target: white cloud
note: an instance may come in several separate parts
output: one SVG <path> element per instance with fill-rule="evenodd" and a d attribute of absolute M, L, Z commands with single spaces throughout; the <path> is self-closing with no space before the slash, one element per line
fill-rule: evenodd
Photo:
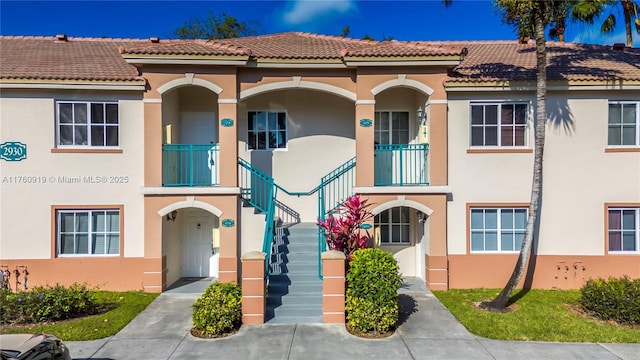
<path fill-rule="evenodd" d="M 283 21 L 290 25 L 297 25 L 311 22 L 315 19 L 324 17 L 329 15 L 343 14 L 353 9 L 354 7 L 353 1 L 349 0 L 298 0 L 293 2 L 293 5 L 283 14 Z"/>

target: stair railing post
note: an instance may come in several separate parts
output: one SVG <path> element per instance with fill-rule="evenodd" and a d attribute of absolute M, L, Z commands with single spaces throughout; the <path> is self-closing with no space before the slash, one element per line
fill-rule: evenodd
<path fill-rule="evenodd" d="M 241 260 L 242 282 L 241 281 L 242 293 L 242 324 L 262 324 L 265 322 L 266 302 L 266 290 L 265 267 L 266 254 L 262 252 L 249 252 L 242 255 Z"/>
<path fill-rule="evenodd" d="M 323 293 L 322 301 L 323 323 L 345 323 L 345 271 L 346 257 L 343 252 L 333 251 L 322 252 L 322 285 Z"/>

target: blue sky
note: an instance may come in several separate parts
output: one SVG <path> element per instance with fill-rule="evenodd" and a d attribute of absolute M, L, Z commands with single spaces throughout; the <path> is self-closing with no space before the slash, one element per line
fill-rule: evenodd
<path fill-rule="evenodd" d="M 147 38 L 154 35 L 163 38 L 175 37 L 173 31 L 194 15 L 207 16 L 210 10 L 217 14 L 225 13 L 244 21 L 259 21 L 265 34 L 289 31 L 303 31 L 337 36 L 346 25 L 351 28 L 350 37 L 361 38 L 366 34 L 378 39 L 389 37 L 400 40 L 481 40 L 514 39 L 515 35 L 511 27 L 502 24 L 490 0 L 454 1 L 453 7 L 445 8 L 440 0 L 404 1 L 306 0 L 282 1 L 141 1 L 15 1 L 1 0 L 0 5 L 0 34 L 5 35 L 41 35 L 52 36 L 59 33 L 80 37 Z M 567 32 L 567 41 L 606 44 L 625 41 L 622 23 L 613 35 L 602 36 L 596 27 L 591 28 L 579 24 L 570 26 Z M 634 45 L 640 47 L 640 35 L 634 32 Z"/>

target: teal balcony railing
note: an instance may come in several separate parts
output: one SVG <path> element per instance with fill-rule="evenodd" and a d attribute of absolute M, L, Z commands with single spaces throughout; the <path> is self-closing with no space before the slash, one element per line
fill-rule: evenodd
<path fill-rule="evenodd" d="M 376 144 L 374 150 L 375 158 L 374 169 L 375 167 L 374 184 L 377 186 L 398 186 L 421 185 L 429 185 L 428 176 L 428 144 Z"/>
<path fill-rule="evenodd" d="M 215 186 L 219 185 L 219 149 L 218 144 L 163 144 L 162 150 L 163 154 L 162 182 L 163 186 Z"/>

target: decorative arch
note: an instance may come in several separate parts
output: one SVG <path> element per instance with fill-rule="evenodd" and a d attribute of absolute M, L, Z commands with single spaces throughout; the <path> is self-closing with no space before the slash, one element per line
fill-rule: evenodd
<path fill-rule="evenodd" d="M 384 211 L 392 208 L 397 207 L 403 206 L 413 208 L 420 211 L 430 217 L 433 212 L 432 209 L 420 203 L 411 200 L 407 200 L 399 197 L 397 200 L 390 201 L 382 204 L 376 207 L 371 210 L 374 215 L 376 215 Z"/>
<path fill-rule="evenodd" d="M 356 101 L 357 97 L 356 93 L 344 89 L 336 86 L 313 81 L 304 81 L 298 76 L 294 76 L 292 80 L 288 81 L 282 81 L 260 85 L 240 92 L 240 101 L 250 97 L 267 92 L 278 90 L 291 89 L 297 88 L 321 91 L 337 95 L 352 101 Z"/>
<path fill-rule="evenodd" d="M 436 91 L 431 88 L 425 84 L 415 80 L 407 79 L 405 74 L 399 74 L 397 79 L 389 80 L 378 85 L 371 90 L 371 94 L 376 95 L 385 90 L 395 87 L 410 87 L 422 92 L 428 96 L 432 95 Z"/>
<path fill-rule="evenodd" d="M 199 208 L 209 212 L 213 214 L 218 217 L 222 217 L 223 211 L 212 205 L 205 202 L 195 200 L 195 197 L 189 196 L 183 201 L 173 203 L 161 209 L 157 212 L 160 216 L 164 216 L 175 210 L 186 208 Z"/>
<path fill-rule="evenodd" d="M 171 90 L 182 87 L 191 85 L 200 86 L 206 88 L 219 95 L 223 90 L 222 88 L 215 84 L 206 80 L 200 79 L 194 77 L 194 73 L 186 73 L 184 78 L 180 78 L 172 80 L 158 87 L 157 90 L 161 95 Z"/>

